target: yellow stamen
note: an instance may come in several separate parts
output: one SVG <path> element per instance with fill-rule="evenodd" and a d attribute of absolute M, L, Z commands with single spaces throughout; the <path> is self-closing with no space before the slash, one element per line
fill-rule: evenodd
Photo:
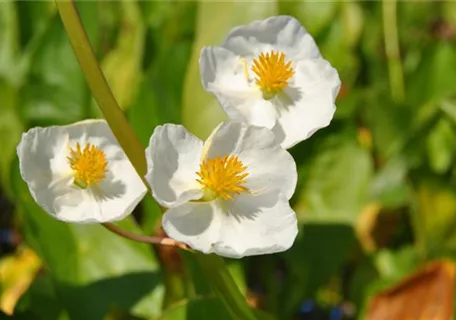
<path fill-rule="evenodd" d="M 78 186 L 84 189 L 100 182 L 105 178 L 107 170 L 107 161 L 104 152 L 95 146 L 89 143 L 87 143 L 83 149 L 78 142 L 75 149 L 70 149 L 70 155 L 68 158 L 71 168 L 74 172 L 74 183 Z"/>
<path fill-rule="evenodd" d="M 271 98 L 282 90 L 288 86 L 288 80 L 293 76 L 294 72 L 293 68 L 291 66 L 292 61 L 285 62 L 285 54 L 281 52 L 276 52 L 272 51 L 269 53 L 261 53 L 258 58 L 253 60 L 252 71 L 257 75 L 256 82 L 263 92 L 264 97 L 267 99 Z"/>
<path fill-rule="evenodd" d="M 203 160 L 200 166 L 200 171 L 196 174 L 201 178 L 196 180 L 208 190 L 212 192 L 214 198 L 220 197 L 225 200 L 232 199 L 234 195 L 238 195 L 242 192 L 247 192 L 248 188 L 242 185 L 246 183 L 245 179 L 248 175 L 246 171 L 247 167 L 235 156 L 227 155 L 223 157 L 217 156 L 216 158 Z"/>

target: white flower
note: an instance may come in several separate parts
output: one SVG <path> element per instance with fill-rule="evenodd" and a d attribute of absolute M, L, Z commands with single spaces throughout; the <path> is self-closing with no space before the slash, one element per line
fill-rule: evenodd
<path fill-rule="evenodd" d="M 45 128 L 34 128 L 23 134 L 22 138 L 17 148 L 20 166 L 20 173 L 27 184 L 33 198 L 44 210 L 57 219 L 69 222 L 85 223 L 92 222 L 104 222 L 122 219 L 131 212 L 141 200 L 147 191 L 146 187 L 118 143 L 106 122 L 102 120 L 87 120 L 64 126 L 53 126 Z"/>
<path fill-rule="evenodd" d="M 188 132 L 183 126 L 169 124 L 157 127 L 152 135 L 146 154 L 148 165 L 148 172 L 146 178 L 152 189 L 154 198 L 163 206 L 169 208 L 163 216 L 162 224 L 168 236 L 204 253 L 216 253 L 223 256 L 240 258 L 244 256 L 271 253 L 287 250 L 293 243 L 298 231 L 296 215 L 289 204 L 289 200 L 294 192 L 297 180 L 296 165 L 291 155 L 276 142 L 274 134 L 266 128 L 252 126 L 239 122 L 225 122 L 217 127 L 205 143 Z"/>
<path fill-rule="evenodd" d="M 314 132 L 330 123 L 335 111 L 335 100 L 339 90 L 340 82 L 337 71 L 322 57 L 313 39 L 295 18 L 288 16 L 275 16 L 262 21 L 254 21 L 250 25 L 234 27 L 220 47 L 207 47 L 202 49 L 200 60 L 201 77 L 204 88 L 215 95 L 225 111 L 231 119 L 237 120 L 272 129 L 282 147 L 289 148 L 311 136 Z"/>

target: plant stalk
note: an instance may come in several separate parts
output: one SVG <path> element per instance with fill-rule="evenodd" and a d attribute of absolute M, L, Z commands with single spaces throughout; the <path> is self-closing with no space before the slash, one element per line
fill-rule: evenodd
<path fill-rule="evenodd" d="M 174 240 L 170 238 L 157 236 L 149 236 L 137 234 L 123 229 L 111 223 L 107 222 L 102 224 L 105 228 L 114 233 L 125 238 L 138 242 L 145 243 L 162 245 L 167 246 L 173 246 L 184 250 L 191 251 L 191 249 L 185 244 Z"/>
<path fill-rule="evenodd" d="M 397 0 L 382 0 L 382 13 L 383 23 L 384 39 L 386 54 L 388 61 L 388 67 L 391 95 L 394 102 L 401 103 L 405 100 L 405 89 L 402 63 L 400 53 L 397 24 Z"/>
<path fill-rule="evenodd" d="M 254 320 L 258 319 L 253 313 L 251 308 L 247 304 L 244 297 L 235 283 L 222 258 L 214 254 L 206 255 L 200 253 L 196 253 L 196 257 L 202 267 L 205 274 L 209 280 L 213 289 L 218 296 L 221 297 L 227 308 L 234 319 L 250 320 Z"/>

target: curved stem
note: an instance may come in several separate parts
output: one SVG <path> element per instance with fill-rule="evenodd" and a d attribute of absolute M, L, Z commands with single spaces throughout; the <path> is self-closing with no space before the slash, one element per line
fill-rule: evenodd
<path fill-rule="evenodd" d="M 397 4 L 396 0 L 388 1 L 384 0 L 382 3 L 382 8 L 383 26 L 385 47 L 388 64 L 389 77 L 392 99 L 396 102 L 403 102 L 405 98 L 405 94 L 403 72 L 402 64 L 400 54 L 397 25 Z"/>
<path fill-rule="evenodd" d="M 180 248 L 184 250 L 191 251 L 191 249 L 185 244 L 174 240 L 170 238 L 154 236 L 148 236 L 136 234 L 123 229 L 111 223 L 102 223 L 103 226 L 110 231 L 125 238 L 135 241 L 144 243 L 164 245 L 167 246 L 172 246 Z"/>

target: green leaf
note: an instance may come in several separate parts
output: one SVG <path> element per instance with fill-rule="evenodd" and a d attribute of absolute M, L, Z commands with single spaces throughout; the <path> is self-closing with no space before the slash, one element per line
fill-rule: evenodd
<path fill-rule="evenodd" d="M 407 82 L 407 94 L 410 98 L 409 103 L 412 105 L 421 105 L 430 102 L 437 102 L 452 95 L 456 94 L 456 88 L 452 85 L 456 80 L 456 68 L 449 68 L 447 66 L 456 65 L 456 48 L 449 43 L 443 41 L 433 46 L 429 46 L 426 51 L 422 53 L 421 63 L 417 66 L 417 72 L 411 75 Z"/>
<path fill-rule="evenodd" d="M 223 303 L 217 298 L 206 298 L 200 297 L 187 301 L 183 301 L 172 306 L 164 312 L 163 316 L 158 319 L 161 320 L 184 320 L 188 319 L 191 320 L 195 319 L 202 320 L 213 320 L 215 315 L 218 320 L 234 320 L 229 314 Z M 271 320 L 271 316 L 259 310 L 253 310 L 258 319 Z"/>
<path fill-rule="evenodd" d="M 342 2 L 341 5 L 341 19 L 343 23 L 344 42 L 347 49 L 355 47 L 358 43 L 363 30 L 364 22 L 364 16 L 362 8 L 360 3 L 356 2 Z"/>
<path fill-rule="evenodd" d="M 395 251 L 388 249 L 384 249 L 378 252 L 375 256 L 374 262 L 379 273 L 382 278 L 387 279 L 392 282 L 397 281 L 401 279 L 406 275 L 414 270 L 418 264 L 419 260 L 415 248 L 412 246 L 405 246 L 399 250 Z"/>
<path fill-rule="evenodd" d="M 35 54 L 46 40 L 45 36 L 52 23 L 56 11 L 54 3 L 48 2 L 17 2 L 18 23 L 19 31 L 18 39 L 20 50 L 18 58 L 14 66 L 14 68 L 8 67 L 14 74 L 14 78 L 10 79 L 13 84 L 19 88 L 26 84 L 32 67 L 32 62 Z"/>
<path fill-rule="evenodd" d="M 282 1 L 278 2 L 280 14 L 292 15 L 297 18 L 303 25 L 306 29 L 313 37 L 317 37 L 322 31 L 330 25 L 341 4 L 338 2 L 319 2 L 321 3 L 302 1 Z"/>
<path fill-rule="evenodd" d="M 454 132 L 450 121 L 442 117 L 433 130 L 431 131 L 426 140 L 426 144 L 430 165 L 433 170 L 438 173 L 443 173 L 448 170 L 453 163 L 454 156 L 456 151 L 456 133 Z"/>
<path fill-rule="evenodd" d="M 117 38 L 117 42 L 116 47 L 105 56 L 101 64 L 103 72 L 120 107 L 125 110 L 130 106 L 137 90 L 142 71 L 141 67 L 142 57 L 144 49 L 144 42 L 146 29 L 140 12 L 138 3 L 134 1 L 120 2 L 122 17 L 120 22 L 121 28 Z"/>
<path fill-rule="evenodd" d="M 421 173 L 421 179 L 416 185 L 416 195 L 415 212 L 418 226 L 415 230 L 419 237 L 424 237 L 428 256 L 433 257 L 439 257 L 446 256 L 455 257 L 456 251 L 456 237 L 454 231 L 456 224 L 456 188 L 445 179 L 427 175 Z"/>
<path fill-rule="evenodd" d="M 440 107 L 441 109 L 448 119 L 450 119 L 455 126 L 456 122 L 456 100 L 445 100 L 441 102 Z"/>
<path fill-rule="evenodd" d="M 19 51 L 17 11 L 15 4 L 17 3 L 10 1 L 0 2 L 0 43 L 2 44 L 0 47 L 0 78 L 6 78 L 10 83 L 17 84 L 20 82 L 20 77 L 17 73 L 17 66 L 19 59 Z"/>
<path fill-rule="evenodd" d="M 452 1 L 446 1 L 441 5 L 443 6 L 442 11 L 442 13 L 446 21 L 447 21 L 454 27 L 452 28 L 456 27 L 456 3 Z"/>
<path fill-rule="evenodd" d="M 111 233 L 100 225 L 89 225 L 67 224 L 59 221 L 46 214 L 33 200 L 26 185 L 20 178 L 16 163 L 13 173 L 14 189 L 17 196 L 16 206 L 20 211 L 25 223 L 25 236 L 27 241 L 37 252 L 50 272 L 55 283 L 56 292 L 62 304 L 72 317 L 78 319 L 101 319 L 114 307 L 124 310 L 131 310 L 134 315 L 149 317 L 157 317 L 161 312 L 161 307 L 163 296 L 163 288 L 161 282 L 161 275 L 158 264 L 148 246 L 125 239 Z M 140 234 L 139 229 L 130 217 L 118 223 L 123 228 Z"/>
<path fill-rule="evenodd" d="M 0 157 L 0 183 L 2 187 L 7 193 L 7 194 L 12 196 L 12 191 L 10 187 L 10 176 L 11 164 L 15 156 L 15 150 L 20 138 L 23 127 L 17 111 L 18 103 L 17 91 L 10 85 L 0 80 L 0 99 L 1 103 L 0 112 L 0 144 L 2 151 L 2 157 Z"/>
<path fill-rule="evenodd" d="M 206 138 L 218 124 L 226 119 L 225 115 L 214 96 L 204 91 L 201 84 L 199 69 L 199 58 L 201 49 L 205 46 L 216 46 L 220 44 L 232 27 L 242 24 L 246 24 L 254 20 L 263 19 L 271 15 L 274 15 L 277 11 L 275 2 L 205 2 L 199 2 L 199 9 L 197 18 L 196 37 L 194 44 L 193 51 L 185 80 L 183 102 L 183 111 L 182 121 L 189 131 L 202 138 Z"/>
<path fill-rule="evenodd" d="M 366 302 L 367 299 L 365 298 L 369 292 L 369 287 L 376 281 L 378 281 L 379 277 L 378 272 L 372 262 L 372 259 L 365 257 L 364 259 L 358 260 L 352 271 L 351 275 L 347 282 L 349 287 L 348 290 L 348 296 L 349 300 L 353 302 L 358 310 L 361 310 Z"/>
<path fill-rule="evenodd" d="M 20 42 L 20 46 L 24 51 L 31 46 L 34 47 L 37 36 L 43 33 L 47 27 L 50 18 L 55 14 L 56 10 L 55 5 L 51 2 L 43 2 L 39 1 L 35 2 L 27 1 L 22 2 L 16 2 L 17 9 L 19 20 L 18 18 L 20 33 L 18 39 Z"/>
<path fill-rule="evenodd" d="M 300 220 L 307 221 L 316 221 L 332 223 L 344 223 L 353 224 L 367 201 L 368 194 L 367 190 L 372 176 L 372 162 L 369 152 L 358 144 L 352 132 L 348 131 L 331 135 L 324 139 L 312 153 L 311 160 L 299 169 L 299 178 L 302 184 L 297 197 L 297 202 L 294 208 Z"/>
<path fill-rule="evenodd" d="M 383 159 L 387 159 L 394 154 L 405 145 L 409 134 L 412 130 L 412 120 L 416 113 L 411 113 L 410 109 L 395 104 L 391 101 L 385 98 L 388 95 L 378 87 L 367 93 L 366 102 L 369 107 L 365 109 L 363 115 L 366 123 L 372 134 L 375 149 Z"/>
<path fill-rule="evenodd" d="M 408 160 L 401 155 L 390 158 L 377 172 L 371 183 L 370 190 L 370 194 L 373 201 L 381 203 L 384 207 L 392 208 L 407 205 L 410 199 L 406 180 L 409 167 Z"/>
<path fill-rule="evenodd" d="M 233 319 L 229 314 L 224 305 L 219 299 L 215 298 L 201 298 L 188 301 L 184 301 L 173 306 L 164 312 L 163 316 L 158 319 L 163 320 L 182 320 L 191 319 L 206 320 L 213 319 L 216 314 L 218 320 L 231 320 Z"/>
<path fill-rule="evenodd" d="M 287 263 L 288 272 L 286 286 L 283 291 L 285 295 L 283 307 L 278 309 L 286 315 L 291 316 L 303 301 L 313 297 L 319 287 L 327 282 L 329 278 L 338 272 L 346 260 L 350 251 L 356 243 L 356 239 L 353 229 L 347 225 L 333 224 L 323 224 L 309 223 L 300 226 L 301 232 L 292 248 L 283 254 Z"/>
<path fill-rule="evenodd" d="M 182 89 L 187 65 L 191 54 L 193 35 L 191 28 L 194 23 L 196 3 L 183 2 L 175 3 L 172 10 L 163 3 L 159 2 L 141 2 L 141 5 L 151 9 L 146 10 L 145 17 L 153 26 L 148 29 L 148 43 L 145 54 L 144 61 L 149 66 L 141 81 L 137 96 L 132 106 L 128 111 L 128 117 L 132 126 L 144 147 L 149 144 L 149 140 L 156 126 L 167 123 L 181 123 Z M 158 6 L 166 11 L 166 15 L 157 21 L 153 9 Z M 175 27 L 178 22 L 182 29 Z"/>
<path fill-rule="evenodd" d="M 63 310 L 63 308 L 55 292 L 52 278 L 46 273 L 42 274 L 39 274 L 24 295 L 22 295 L 15 308 L 14 313 L 27 313 L 30 319 L 43 319 L 54 320 L 58 319 Z"/>
<path fill-rule="evenodd" d="M 30 80 L 21 91 L 22 102 L 20 110 L 23 118 L 30 123 L 43 125 L 56 124 L 65 124 L 83 119 L 87 116 L 90 96 L 81 71 L 60 21 L 59 16 L 54 16 L 49 27 L 44 34 L 45 41 L 41 42 L 34 55 L 31 62 Z"/>
<path fill-rule="evenodd" d="M 158 125 L 168 123 L 179 123 L 181 118 L 181 103 L 183 79 L 187 62 L 190 54 L 190 44 L 187 40 L 177 43 L 168 50 L 163 52 L 143 78 L 139 88 L 139 93 L 135 102 L 128 112 L 128 116 L 133 128 L 144 146 L 149 145 L 149 140 L 155 127 Z M 173 64 L 177 71 L 169 73 L 168 66 Z"/>

